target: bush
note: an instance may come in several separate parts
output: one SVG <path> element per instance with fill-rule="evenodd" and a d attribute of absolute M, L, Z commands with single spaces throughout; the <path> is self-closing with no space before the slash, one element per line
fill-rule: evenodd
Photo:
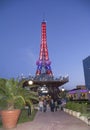
<path fill-rule="evenodd" d="M 83 113 L 87 113 L 87 103 L 83 103 L 75 102 L 67 102 L 66 107 L 67 109 L 71 109 L 71 110 Z"/>
<path fill-rule="evenodd" d="M 22 110 L 20 117 L 18 121 L 18 123 L 28 122 L 29 121 L 33 121 L 37 112 L 37 110 L 33 110 L 31 115 L 29 117 L 28 114 L 27 110 L 23 109 L 25 110 Z"/>

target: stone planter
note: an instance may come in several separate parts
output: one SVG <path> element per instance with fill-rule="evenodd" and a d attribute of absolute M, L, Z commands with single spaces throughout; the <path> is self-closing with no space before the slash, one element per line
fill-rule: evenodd
<path fill-rule="evenodd" d="M 76 112 L 76 117 L 79 118 L 81 114 L 80 112 Z"/>
<path fill-rule="evenodd" d="M 12 110 L 2 110 L 1 113 L 2 123 L 4 128 L 7 129 L 15 128 L 17 124 L 18 118 L 20 114 L 21 110 L 17 109 L 15 110 L 10 111 Z"/>
<path fill-rule="evenodd" d="M 72 113 L 73 116 L 76 116 L 76 113 L 78 112 L 74 111 Z"/>
<path fill-rule="evenodd" d="M 82 117 L 80 112 L 78 112 L 68 109 L 64 108 L 64 112 L 65 112 L 71 115 L 76 117 L 77 118 L 78 118 L 83 121 L 87 124 L 90 125 L 90 116 L 89 118 L 84 116 L 83 115 Z"/>
<path fill-rule="evenodd" d="M 68 113 L 69 111 L 69 109 L 63 108 L 66 110 L 64 111 Z"/>

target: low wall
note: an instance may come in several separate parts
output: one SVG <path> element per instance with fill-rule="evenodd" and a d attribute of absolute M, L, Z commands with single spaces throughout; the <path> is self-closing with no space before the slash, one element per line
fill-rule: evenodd
<path fill-rule="evenodd" d="M 82 116 L 80 112 L 77 112 L 69 109 L 63 108 L 63 111 L 73 116 L 74 116 L 79 119 L 83 121 L 88 125 L 90 125 L 90 117 L 88 117 Z"/>

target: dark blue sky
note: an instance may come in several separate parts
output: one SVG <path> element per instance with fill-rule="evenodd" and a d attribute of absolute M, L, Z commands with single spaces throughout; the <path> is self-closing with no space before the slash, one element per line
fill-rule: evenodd
<path fill-rule="evenodd" d="M 65 84 L 64 87 L 69 89 L 74 88 L 78 85 L 84 84 L 84 76 L 82 60 L 88 56 L 90 55 L 90 0 L 0 0 L 0 62 L 0 77 L 7 78 L 15 77 L 19 76 L 23 73 L 24 77 L 30 75 L 28 74 L 35 75 L 36 70 L 37 66 L 36 65 L 36 61 L 38 60 L 39 56 L 41 37 L 41 23 L 43 19 L 43 14 L 45 14 L 45 18 L 47 23 L 47 40 L 49 53 L 49 57 L 52 62 L 51 66 L 55 77 L 59 77 L 60 75 L 64 76 L 68 74 L 70 79 L 69 83 Z"/>

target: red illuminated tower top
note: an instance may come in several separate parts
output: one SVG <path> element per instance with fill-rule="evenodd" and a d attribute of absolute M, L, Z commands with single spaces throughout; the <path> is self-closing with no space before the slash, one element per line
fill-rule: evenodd
<path fill-rule="evenodd" d="M 51 76 L 53 75 L 52 72 L 50 65 L 52 63 L 49 61 L 49 57 L 47 43 L 46 29 L 46 23 L 43 19 L 43 22 L 41 24 L 41 38 L 40 51 L 39 58 L 37 62 L 36 61 L 37 67 L 36 74 L 37 76 L 43 74 L 43 73 Z"/>

